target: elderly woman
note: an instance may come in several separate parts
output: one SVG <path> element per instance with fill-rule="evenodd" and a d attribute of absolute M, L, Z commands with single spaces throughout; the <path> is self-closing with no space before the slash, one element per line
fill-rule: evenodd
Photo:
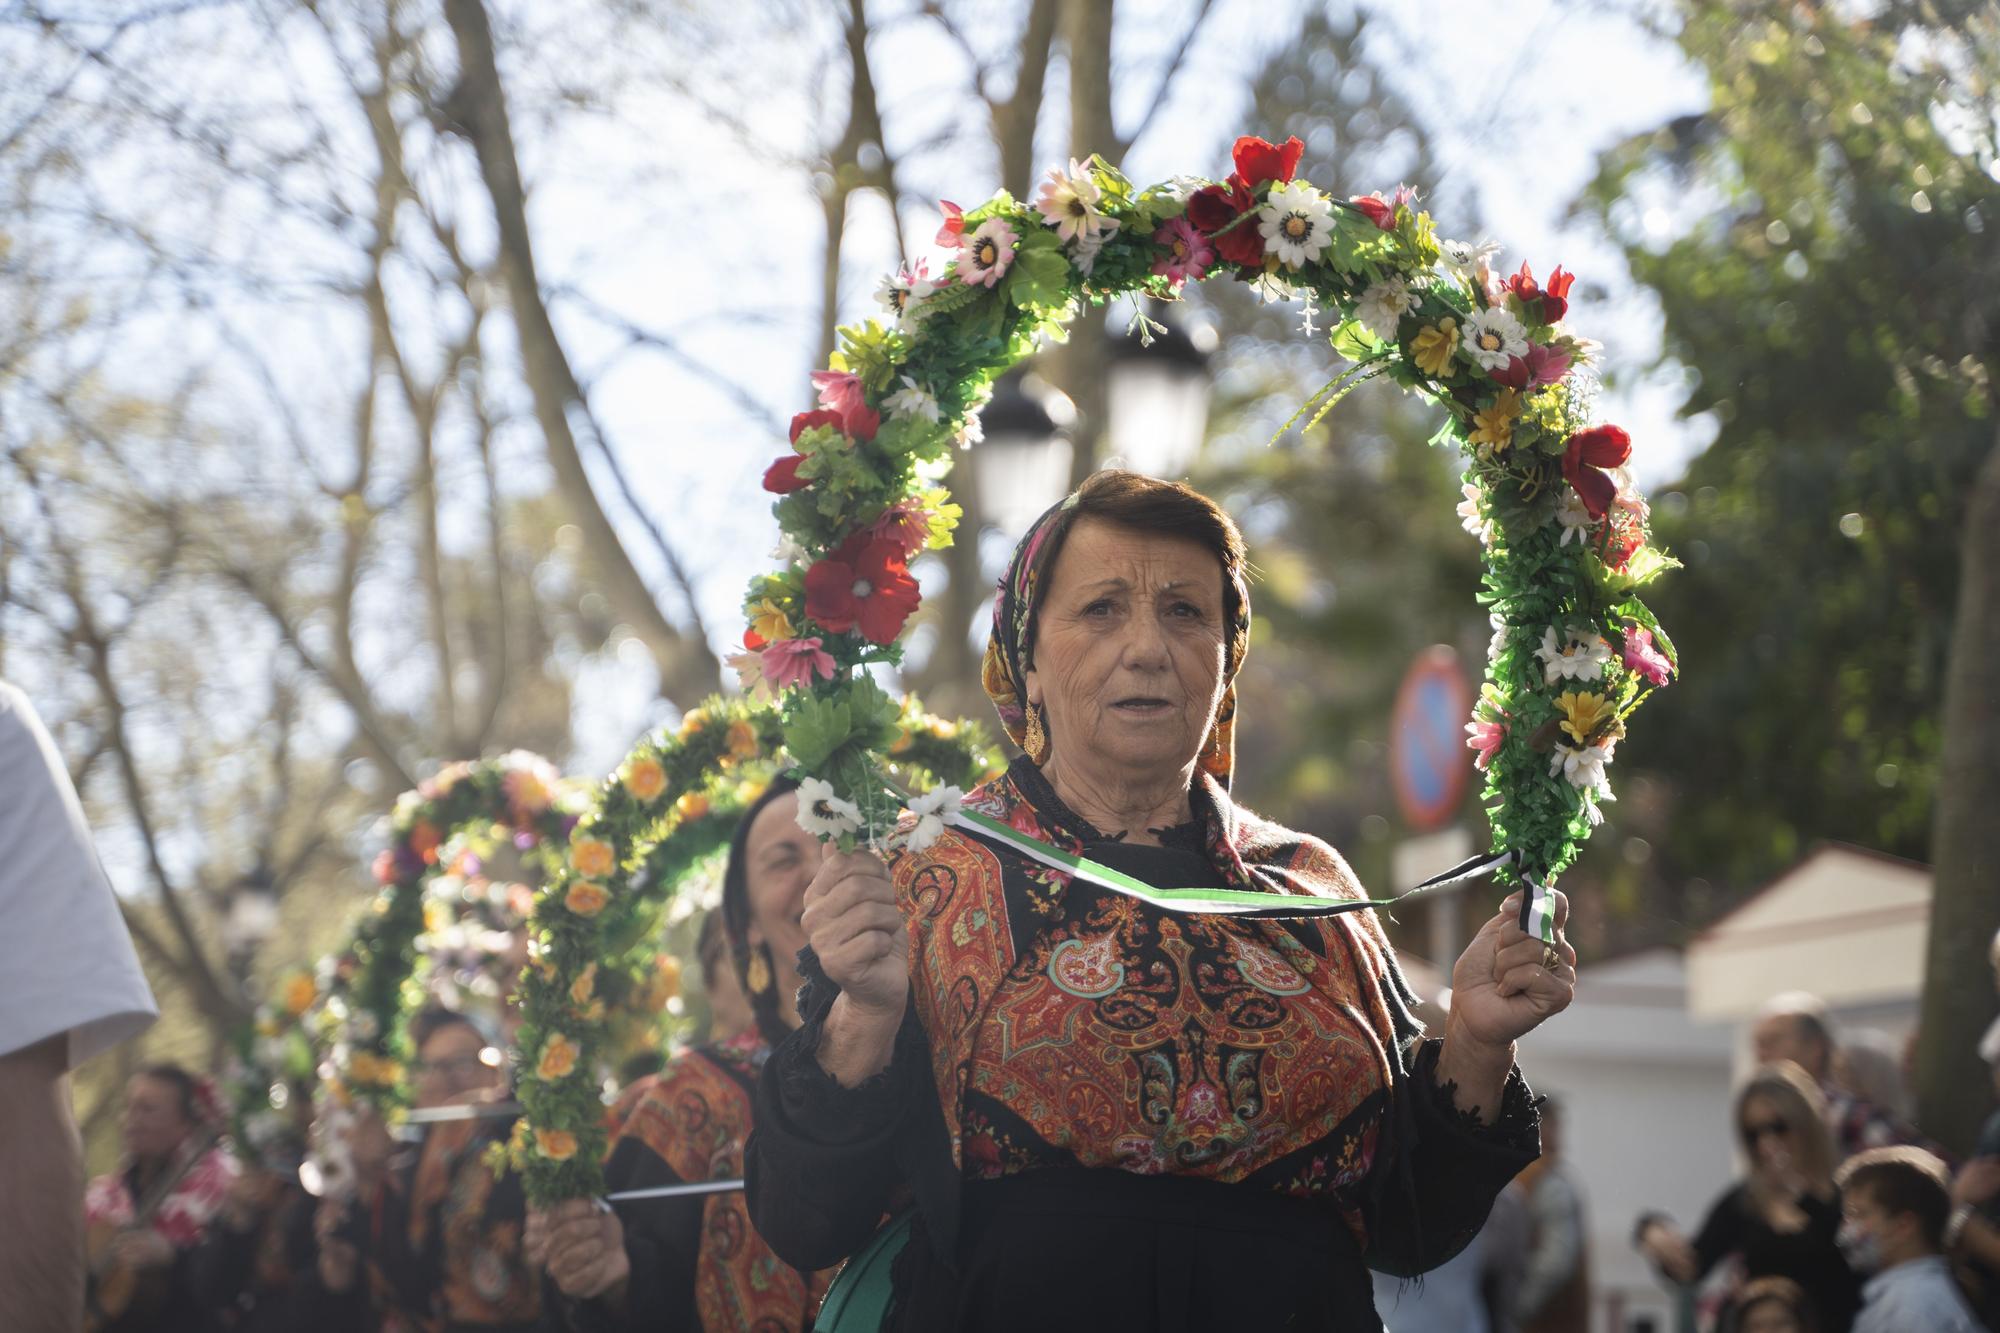
<path fill-rule="evenodd" d="M 1510 903 L 1484 925 L 1455 967 L 1450 1022 L 1441 1041 L 1422 1040 L 1392 952 L 1372 912 L 1272 920 L 1166 912 L 1092 886 L 1005 847 L 950 831 L 924 851 L 828 857 L 806 893 L 803 1021 L 765 1067 L 747 1165 L 752 1218 L 775 1251 L 799 1267 L 826 1266 L 865 1248 L 888 1215 L 910 1212 L 882 1327 L 916 1330 L 1379 1329 L 1367 1268 L 1418 1273 L 1448 1260 L 1478 1228 L 1496 1194 L 1537 1154 L 1536 1109 L 1513 1063 L 1513 1041 L 1570 1001 L 1574 953 L 1522 933 Z M 1235 678 L 1251 621 L 1241 535 L 1214 503 L 1182 485 L 1106 471 L 1041 518 L 1020 544 L 1000 588 L 984 683 L 1024 757 L 967 801 L 1029 836 L 1159 886 L 1255 889 L 1322 899 L 1364 896 L 1344 861 L 1323 842 L 1269 823 L 1230 802 Z"/>
<path fill-rule="evenodd" d="M 821 861 L 821 846 L 797 824 L 797 784 L 780 779 L 752 804 L 737 827 L 724 872 L 722 931 L 750 1021 L 679 1053 L 667 1063 L 620 1129 L 605 1172 L 613 1192 L 740 1177 L 743 1147 L 751 1129 L 752 1091 L 773 1043 L 795 1028 L 803 896 Z M 830 1275 L 796 1271 L 777 1258 L 751 1228 L 742 1193 L 731 1191 L 619 1202 L 616 1213 L 604 1213 L 587 1201 L 563 1205 L 530 1220 L 530 1249 L 570 1299 L 567 1324 L 575 1330 L 701 1330 L 705 1333 L 807 1333 Z"/>

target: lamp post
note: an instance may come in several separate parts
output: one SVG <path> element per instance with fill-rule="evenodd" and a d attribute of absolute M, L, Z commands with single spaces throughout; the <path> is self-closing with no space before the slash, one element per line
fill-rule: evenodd
<path fill-rule="evenodd" d="M 1021 533 L 1046 509 L 1064 494 L 1070 472 L 1073 447 L 1066 433 L 1076 418 L 1073 406 L 1065 395 L 1025 368 L 1016 366 L 995 381 L 991 399 L 980 414 L 984 439 L 970 450 L 979 499 L 986 520 L 1007 534 Z"/>
<path fill-rule="evenodd" d="M 1216 339 L 1212 329 L 1202 326 L 1190 333 L 1179 321 L 1159 319 L 1166 331 L 1154 333 L 1149 345 L 1134 335 L 1114 335 L 1109 353 L 1105 466 L 1116 465 L 1162 479 L 1183 479 L 1205 440 L 1211 390 L 1209 364 Z"/>

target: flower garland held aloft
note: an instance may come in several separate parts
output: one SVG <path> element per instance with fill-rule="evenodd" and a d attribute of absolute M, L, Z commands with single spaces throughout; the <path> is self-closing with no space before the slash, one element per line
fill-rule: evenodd
<path fill-rule="evenodd" d="M 559 773 L 544 758 L 518 750 L 489 761 L 452 763 L 396 802 L 391 818 L 392 843 L 374 860 L 374 876 L 382 888 L 348 948 L 323 968 L 322 995 L 308 1023 L 329 1049 L 320 1072 L 337 1098 L 353 1097 L 387 1109 L 401 1104 L 407 1053 L 403 1023 L 413 1006 L 417 942 L 426 925 L 426 886 L 440 875 L 476 869 L 459 843 L 470 833 L 508 838 L 523 853 L 563 843 L 578 816 L 565 808 Z"/>
<path fill-rule="evenodd" d="M 523 1022 L 517 1034 L 517 1093 L 525 1112 L 507 1154 L 522 1169 L 527 1194 L 536 1203 L 590 1195 L 601 1187 L 606 1135 L 599 1068 L 604 1039 L 598 978 L 606 962 L 645 938 L 631 923 L 660 906 L 692 863 L 725 842 L 734 824 L 717 813 L 744 806 L 744 781 L 774 770 L 788 733 L 775 709 L 753 699 L 712 699 L 686 714 L 677 732 L 642 743 L 604 783 L 565 843 L 563 856 L 534 898 L 528 961 L 519 991 Z M 999 768 L 999 756 L 976 724 L 946 721 L 924 713 L 914 699 L 887 708 L 880 748 L 884 762 L 912 783 L 972 785 Z"/>
<path fill-rule="evenodd" d="M 944 203 L 943 264 L 922 261 L 884 281 L 879 293 L 888 318 L 843 328 L 829 368 L 812 374 L 819 405 L 792 420 L 789 449 L 764 474 L 789 557 L 784 569 L 752 579 L 743 652 L 731 659 L 749 685 L 778 693 L 786 748 L 798 768 L 827 784 L 802 805 L 802 823 L 846 846 L 884 832 L 898 812 L 880 773 L 897 705 L 874 684 L 868 669 L 900 661 L 902 634 L 921 599 L 907 563 L 921 551 L 948 545 L 959 512 L 940 485 L 957 450 L 979 443 L 978 415 L 995 377 L 1054 335 L 1082 305 L 1121 297 L 1174 299 L 1190 281 L 1233 275 L 1272 299 L 1302 300 L 1308 335 L 1315 315 L 1330 311 L 1332 348 L 1351 364 L 1296 414 L 1316 422 L 1357 384 L 1380 374 L 1441 404 L 1447 417 L 1434 442 L 1456 444 L 1465 458 L 1463 518 L 1485 547 L 1481 601 L 1496 626 L 1484 691 L 1469 729 L 1496 847 L 1514 857 L 1503 878 L 1549 880 L 1569 865 L 1612 794 L 1605 769 L 1633 711 L 1675 672 L 1674 649 L 1637 591 L 1676 562 L 1648 544 L 1647 507 L 1624 472 L 1632 447 L 1625 431 L 1590 421 L 1591 376 L 1600 348 L 1566 326 L 1573 276 L 1559 266 L 1539 282 L 1526 262 L 1509 276 L 1493 264 L 1496 247 L 1441 240 L 1409 189 L 1336 198 L 1295 177 L 1304 145 L 1242 138 L 1225 182 L 1138 187 L 1097 157 L 1052 170 L 1032 206 L 1001 193 L 973 210 Z"/>

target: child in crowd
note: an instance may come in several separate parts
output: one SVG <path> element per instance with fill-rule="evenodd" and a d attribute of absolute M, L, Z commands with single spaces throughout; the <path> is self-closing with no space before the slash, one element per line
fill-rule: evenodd
<path fill-rule="evenodd" d="M 1852 1269 L 1870 1276 L 1863 1289 L 1863 1306 L 1853 1326 L 1854 1333 L 1979 1333 L 1980 1326 L 1962 1295 L 1941 1252 L 1951 1208 L 1947 1171 L 1938 1157 L 1915 1148 L 1893 1147 L 1864 1151 L 1845 1162 L 1838 1175 L 1844 1219 L 1837 1240 Z"/>

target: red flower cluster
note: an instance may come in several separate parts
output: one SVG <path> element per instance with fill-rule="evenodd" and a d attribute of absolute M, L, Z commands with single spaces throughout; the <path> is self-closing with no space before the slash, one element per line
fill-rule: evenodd
<path fill-rule="evenodd" d="M 855 441 L 872 439 L 880 426 L 880 413 L 866 405 L 858 379 L 844 372 L 814 372 L 814 382 L 819 388 L 822 407 L 795 415 L 790 423 L 789 440 L 795 446 L 804 431 L 830 426 Z M 783 496 L 805 488 L 812 483 L 798 474 L 804 458 L 794 453 L 777 459 L 764 474 L 763 489 Z"/>
<path fill-rule="evenodd" d="M 1550 276 L 1546 284 L 1537 283 L 1528 264 L 1524 261 L 1519 271 L 1507 280 L 1506 287 L 1521 303 L 1524 313 L 1532 316 L 1539 308 L 1541 323 L 1554 324 L 1563 318 L 1568 309 L 1567 296 L 1575 277 L 1558 266 Z"/>
<path fill-rule="evenodd" d="M 1567 441 L 1562 463 L 1563 476 L 1577 492 L 1593 518 L 1602 519 L 1611 507 L 1616 495 L 1616 483 L 1602 470 L 1623 466 L 1631 454 L 1630 436 L 1622 428 L 1607 425 L 1576 432 Z M 1622 567 L 1623 557 L 1613 567 Z"/>
<path fill-rule="evenodd" d="M 1235 168 L 1225 184 L 1207 186 L 1188 198 L 1187 217 L 1201 233 L 1214 238 L 1215 249 L 1223 261 L 1243 266 L 1260 267 L 1265 257 L 1263 240 L 1256 226 L 1247 221 L 1232 228 L 1231 224 L 1258 206 L 1255 190 L 1268 182 L 1291 182 L 1304 151 L 1303 141 L 1293 136 L 1280 146 L 1250 135 L 1237 139 L 1232 155 Z"/>
<path fill-rule="evenodd" d="M 866 639 L 878 644 L 892 643 L 921 600 L 918 583 L 909 575 L 902 546 L 895 541 L 868 537 L 865 533 L 855 535 L 808 569 L 805 578 L 806 616 L 828 631 L 846 632 L 858 626 Z"/>
<path fill-rule="evenodd" d="M 1377 194 L 1352 197 L 1349 202 L 1367 217 L 1380 231 L 1393 231 L 1396 225 L 1394 205 Z"/>

